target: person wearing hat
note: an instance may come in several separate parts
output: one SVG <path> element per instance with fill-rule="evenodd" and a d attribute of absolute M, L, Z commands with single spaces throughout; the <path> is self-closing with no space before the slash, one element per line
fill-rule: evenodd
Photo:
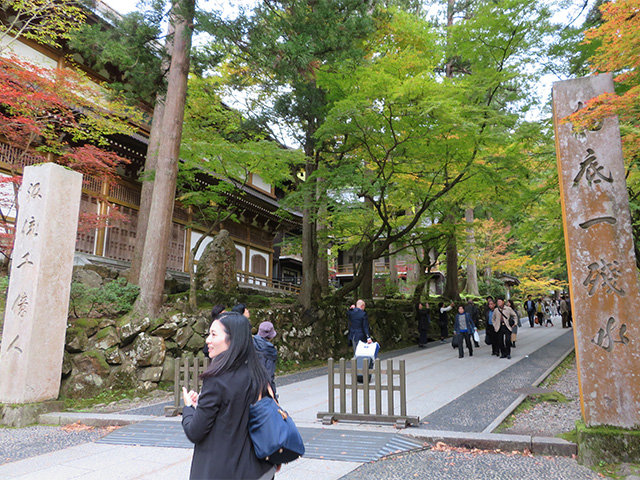
<path fill-rule="evenodd" d="M 276 332 L 271 322 L 266 321 L 259 324 L 258 333 L 253 338 L 254 346 L 262 360 L 270 379 L 271 385 L 275 393 L 275 372 L 278 355 L 277 350 L 273 344 L 271 343 L 276 336 Z"/>

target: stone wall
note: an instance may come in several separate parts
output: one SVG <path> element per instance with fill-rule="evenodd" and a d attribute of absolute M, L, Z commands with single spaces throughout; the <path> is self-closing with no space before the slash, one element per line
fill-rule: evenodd
<path fill-rule="evenodd" d="M 127 316 L 119 320 L 69 319 L 66 340 L 61 395 L 76 398 L 95 396 L 106 388 L 151 390 L 157 387 L 159 382 L 172 383 L 174 374 L 173 359 L 182 356 L 203 356 L 202 350 L 210 323 L 207 310 L 197 314 L 174 313 L 157 320 Z M 275 308 L 252 309 L 251 321 L 255 332 L 260 322 L 267 320 L 272 322 L 278 334 L 274 343 L 278 350 L 280 362 L 294 362 L 349 357 L 352 351 L 347 345 L 346 334 L 348 328 L 345 306 L 325 305 L 309 312 L 295 306 Z M 382 351 L 417 344 L 417 326 L 409 302 L 391 301 L 377 301 L 367 306 L 373 338 L 380 343 Z M 433 333 L 437 330 L 436 322 L 432 322 Z"/>

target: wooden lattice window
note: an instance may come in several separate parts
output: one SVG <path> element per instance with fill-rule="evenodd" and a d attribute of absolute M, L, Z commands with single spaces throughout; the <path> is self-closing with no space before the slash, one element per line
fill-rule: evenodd
<path fill-rule="evenodd" d="M 267 266 L 266 261 L 264 257 L 256 254 L 252 256 L 251 261 L 251 273 L 267 276 Z"/>

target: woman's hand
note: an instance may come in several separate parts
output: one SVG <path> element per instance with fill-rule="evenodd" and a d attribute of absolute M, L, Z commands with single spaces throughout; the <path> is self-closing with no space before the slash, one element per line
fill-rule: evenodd
<path fill-rule="evenodd" d="M 184 405 L 186 406 L 190 406 L 197 407 L 198 395 L 196 392 L 192 390 L 188 392 L 187 391 L 185 387 L 183 387 L 183 395 Z"/>

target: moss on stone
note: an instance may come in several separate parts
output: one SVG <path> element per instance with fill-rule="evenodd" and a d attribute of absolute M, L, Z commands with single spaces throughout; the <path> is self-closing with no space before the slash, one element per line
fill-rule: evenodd
<path fill-rule="evenodd" d="M 578 449 L 578 461 L 584 465 L 593 466 L 602 463 L 618 463 L 622 462 L 635 463 L 640 463 L 640 428 L 626 429 L 609 425 L 604 425 L 588 427 L 582 422 L 577 422 L 576 426 Z"/>
<path fill-rule="evenodd" d="M 108 327 L 104 328 L 99 331 L 98 332 L 95 337 L 96 341 L 98 341 L 106 337 L 112 332 L 113 332 L 113 328 L 111 327 Z"/>
<path fill-rule="evenodd" d="M 83 354 L 97 360 L 100 366 L 108 371 L 110 368 L 109 364 L 107 363 L 103 353 L 97 350 L 91 350 L 86 352 Z"/>

